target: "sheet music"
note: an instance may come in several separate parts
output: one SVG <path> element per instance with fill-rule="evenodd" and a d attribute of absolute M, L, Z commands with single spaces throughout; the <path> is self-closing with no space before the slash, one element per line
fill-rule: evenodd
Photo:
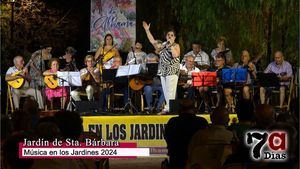
<path fill-rule="evenodd" d="M 58 79 L 59 77 L 59 86 L 82 86 L 82 82 L 80 76 L 80 72 L 76 72 L 66 71 L 62 72 L 58 71 L 57 74 Z"/>
<path fill-rule="evenodd" d="M 129 73 L 127 74 L 131 75 L 135 75 L 140 73 L 141 68 L 141 64 L 136 64 L 134 65 L 130 65 Z"/>
<path fill-rule="evenodd" d="M 116 77 L 126 76 L 131 75 L 135 75 L 140 73 L 141 69 L 141 64 L 134 64 L 136 65 L 132 65 L 120 66 L 117 71 Z"/>
<path fill-rule="evenodd" d="M 129 65 L 127 66 L 119 66 L 118 70 L 117 71 L 116 77 L 127 76 L 129 71 L 129 67 L 130 69 Z"/>

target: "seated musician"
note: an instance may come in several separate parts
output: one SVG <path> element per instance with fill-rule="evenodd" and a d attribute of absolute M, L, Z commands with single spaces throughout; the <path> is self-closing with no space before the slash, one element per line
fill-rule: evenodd
<path fill-rule="evenodd" d="M 61 109 L 64 109 L 67 99 L 68 93 L 66 87 L 62 86 L 59 86 L 54 89 L 49 88 L 46 83 L 45 95 L 46 93 L 47 100 L 52 101 L 53 98 L 61 98 Z M 59 59 L 57 58 L 51 58 L 49 62 L 49 65 L 50 69 L 45 71 L 43 74 L 45 76 L 53 76 L 53 77 L 57 76 L 57 71 L 59 71 Z"/>
<path fill-rule="evenodd" d="M 161 84 L 160 77 L 156 75 L 156 76 L 153 77 L 153 81 L 152 84 L 147 84 L 145 85 L 143 90 L 144 90 L 145 97 L 148 110 L 146 110 L 150 113 L 152 113 L 154 111 L 159 112 L 162 110 L 162 106 L 165 98 L 164 97 L 164 96 Z M 158 63 L 158 56 L 152 53 L 151 53 L 147 55 L 147 63 Z M 158 99 L 158 101 L 156 105 L 156 110 L 154 110 L 153 99 L 152 94 L 157 91 L 159 96 Z"/>
<path fill-rule="evenodd" d="M 98 68 L 93 67 L 94 61 L 94 59 L 92 55 L 87 55 L 84 60 L 86 67 L 86 68 L 81 69 L 80 72 L 82 83 L 82 87 L 79 88 L 71 92 L 71 97 L 76 101 L 80 101 L 80 92 L 81 94 L 84 90 L 86 92 L 88 100 L 91 101 L 95 92 L 100 87 L 97 87 L 97 86 L 100 81 L 99 76 L 100 78 L 100 73 Z"/>
<path fill-rule="evenodd" d="M 129 64 L 145 64 L 146 60 L 146 55 L 147 55 L 146 53 L 142 51 L 142 44 L 140 42 L 136 41 L 134 49 L 134 52 L 132 51 L 129 52 L 127 56 L 126 65 Z"/>
<path fill-rule="evenodd" d="M 118 49 L 115 47 L 114 46 L 113 36 L 110 34 L 106 34 L 104 38 L 104 42 L 103 46 L 100 45 L 96 53 L 95 54 L 95 61 L 96 61 L 102 57 L 103 65 L 103 69 L 110 69 L 112 67 L 113 63 L 114 57 L 120 57 L 120 55 Z M 100 65 L 100 72 L 102 69 L 102 65 Z"/>
<path fill-rule="evenodd" d="M 242 90 L 243 96 L 244 99 L 249 100 L 250 98 L 250 86 L 252 83 L 252 79 L 255 79 L 256 77 L 256 69 L 255 65 L 251 62 L 250 61 L 250 55 L 248 51 L 247 50 L 243 50 L 242 53 L 239 63 L 235 63 L 233 66 L 233 68 L 244 68 L 248 70 L 247 79 L 246 84 L 244 85 Z"/>
<path fill-rule="evenodd" d="M 74 57 L 77 51 L 72 47 L 67 47 L 65 53 L 65 55 L 61 58 L 59 59 L 65 59 L 65 61 L 64 65 L 60 66 L 62 67 L 61 71 L 78 71 L 76 64 L 75 59 Z"/>
<path fill-rule="evenodd" d="M 5 80 L 8 82 L 16 80 L 20 78 L 24 78 L 24 83 L 21 87 L 17 89 L 12 87 L 12 92 L 13 102 L 15 109 L 19 109 L 20 98 L 23 94 L 31 96 L 35 98 L 35 100 L 37 100 L 39 107 L 39 109 L 44 109 L 43 100 L 41 93 L 39 90 L 36 90 L 30 87 L 29 88 L 29 84 L 28 80 L 30 79 L 30 76 L 28 72 L 28 69 L 24 67 L 24 60 L 22 56 L 17 56 L 13 58 L 14 66 L 9 68 L 6 73 Z M 17 71 L 22 71 L 20 74 L 15 76 L 14 73 L 19 72 Z"/>
<path fill-rule="evenodd" d="M 185 65 L 180 67 L 180 74 L 178 92 L 179 98 L 183 98 L 184 91 L 188 92 L 187 93 L 187 98 L 190 99 L 194 99 L 195 93 L 195 89 L 192 85 L 192 79 L 191 79 L 188 78 L 191 78 L 192 72 L 200 72 L 200 71 L 196 66 L 195 68 L 194 62 L 195 58 L 191 55 L 187 55 L 189 56 L 185 56 Z M 185 79 L 188 79 L 187 81 L 185 83 Z"/>
<path fill-rule="evenodd" d="M 107 110 L 106 103 L 107 97 L 110 93 L 115 92 L 121 93 L 124 94 L 123 101 L 124 106 L 127 103 L 128 99 L 128 80 L 127 78 L 124 82 L 124 77 L 116 77 L 114 80 L 113 87 L 109 86 L 107 86 L 104 90 L 103 88 L 102 97 L 102 110 L 105 111 Z M 110 69 L 118 69 L 122 64 L 122 58 L 118 56 L 119 57 L 114 57 L 113 62 L 113 63 Z"/>
<path fill-rule="evenodd" d="M 275 54 L 274 60 L 276 61 L 271 62 L 265 70 L 264 73 L 274 73 L 278 75 L 280 81 L 280 108 L 283 108 L 283 104 L 285 99 L 285 91 L 289 84 L 293 74 L 292 69 L 292 67 L 290 63 L 284 60 L 284 57 L 282 52 L 280 51 L 276 51 Z M 265 104 L 265 95 L 266 89 L 262 87 L 260 89 L 260 95 L 261 103 L 264 104 Z"/>
<path fill-rule="evenodd" d="M 216 56 L 219 54 L 223 53 L 225 61 L 225 64 L 229 66 L 230 68 L 234 63 L 234 61 L 231 50 L 228 47 L 227 49 L 226 42 L 226 38 L 224 36 L 220 36 L 217 40 L 216 43 L 217 41 L 217 48 L 213 49 L 211 53 L 211 55 L 215 61 L 214 65 L 215 64 L 217 64 L 216 61 Z"/>
<path fill-rule="evenodd" d="M 229 69 L 229 67 L 225 65 L 225 59 L 222 54 L 217 54 L 215 61 L 216 68 L 217 74 L 217 79 L 218 87 L 217 85 L 218 95 L 217 93 L 218 100 L 216 106 L 218 107 L 220 105 L 222 93 L 225 95 L 225 99 L 226 103 L 230 104 L 233 104 L 232 92 L 231 88 L 230 88 L 224 84 L 222 84 L 222 69 Z M 233 105 L 229 105 L 231 106 Z"/>
<path fill-rule="evenodd" d="M 210 64 L 210 60 L 208 54 L 201 49 L 202 46 L 200 42 L 198 41 L 194 41 L 192 44 L 192 50 L 185 54 L 181 64 L 184 65 L 186 60 L 186 56 L 190 56 L 190 55 L 194 57 L 195 62 L 195 66 L 198 67 L 198 66 L 204 69 L 206 69 L 208 68 Z"/>

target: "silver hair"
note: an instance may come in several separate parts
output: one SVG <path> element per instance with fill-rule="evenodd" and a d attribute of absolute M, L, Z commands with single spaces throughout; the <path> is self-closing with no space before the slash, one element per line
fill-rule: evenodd
<path fill-rule="evenodd" d="M 157 55 L 153 53 L 149 53 L 147 56 L 147 58 L 156 58 L 157 60 L 158 56 Z"/>
<path fill-rule="evenodd" d="M 16 64 L 17 63 L 17 59 L 22 58 L 24 57 L 21 56 L 15 56 L 13 60 L 13 63 Z"/>

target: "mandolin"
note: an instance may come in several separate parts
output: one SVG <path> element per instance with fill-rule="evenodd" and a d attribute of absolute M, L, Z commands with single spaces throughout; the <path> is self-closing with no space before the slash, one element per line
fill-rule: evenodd
<path fill-rule="evenodd" d="M 23 73 L 23 70 L 21 70 L 16 72 L 10 75 L 13 77 L 18 76 L 20 76 L 19 78 L 18 78 L 14 80 L 9 81 L 7 82 L 9 85 L 10 86 L 13 88 L 17 89 L 22 87 L 25 81 L 25 77 L 23 76 L 22 76 L 19 75 Z M 31 59 L 25 66 L 24 68 L 28 68 L 29 64 L 30 66 L 31 61 Z"/>
<path fill-rule="evenodd" d="M 48 75 L 44 77 L 44 82 L 48 88 L 53 89 L 57 88 L 58 86 L 58 77 L 57 79 L 56 75 Z"/>

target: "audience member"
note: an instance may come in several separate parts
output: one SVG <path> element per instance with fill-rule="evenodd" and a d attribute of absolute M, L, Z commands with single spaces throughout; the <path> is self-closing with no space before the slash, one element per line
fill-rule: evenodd
<path fill-rule="evenodd" d="M 254 128 L 261 129 L 267 129 L 272 126 L 275 122 L 275 113 L 274 109 L 271 105 L 265 104 L 261 104 L 257 106 L 254 113 L 255 119 L 255 123 Z"/>
<path fill-rule="evenodd" d="M 232 132 L 226 129 L 229 121 L 229 113 L 225 107 L 217 107 L 210 116 L 212 124 L 208 129 L 202 129 L 195 133 L 191 140 L 190 144 L 188 148 L 188 156 L 187 167 L 189 168 L 193 167 L 194 168 L 205 168 L 216 169 L 220 169 L 227 156 L 231 154 L 231 145 L 234 140 L 234 136 Z"/>
<path fill-rule="evenodd" d="M 244 135 L 245 131 L 249 130 L 252 126 L 252 125 L 254 118 L 254 106 L 250 100 L 242 100 L 241 99 L 240 104 L 237 105 L 236 110 L 237 115 L 239 123 L 234 123 L 229 126 L 228 129 L 229 130 L 233 131 L 239 139 L 239 140 L 243 140 Z"/>
<path fill-rule="evenodd" d="M 200 129 L 204 129 L 208 127 L 207 121 L 203 118 L 195 115 L 194 104 L 192 100 L 186 99 L 182 99 L 180 102 L 180 107 L 179 116 L 171 118 L 168 122 L 165 128 L 165 139 L 167 143 L 168 153 L 170 161 L 170 168 L 175 169 L 181 169 L 185 166 L 187 158 L 187 149 L 190 141 L 193 135 Z"/>
<path fill-rule="evenodd" d="M 55 117 L 57 121 L 57 124 L 60 130 L 61 134 L 64 139 L 71 138 L 69 139 L 77 140 L 80 136 L 83 130 L 82 122 L 83 122 L 79 114 L 78 113 L 64 110 L 61 110 L 55 114 Z"/>
<path fill-rule="evenodd" d="M 33 160 L 31 159 L 20 159 L 19 156 L 19 151 L 18 146 L 19 148 L 19 142 L 21 142 L 25 139 L 23 138 L 29 138 L 30 140 L 30 135 L 26 134 L 23 132 L 15 132 L 15 133 L 8 138 L 8 139 L 3 142 L 2 147 L 1 157 L 3 157 L 3 162 L 1 166 L 1 168 L 12 169 L 28 169 L 32 166 L 33 162 Z"/>

